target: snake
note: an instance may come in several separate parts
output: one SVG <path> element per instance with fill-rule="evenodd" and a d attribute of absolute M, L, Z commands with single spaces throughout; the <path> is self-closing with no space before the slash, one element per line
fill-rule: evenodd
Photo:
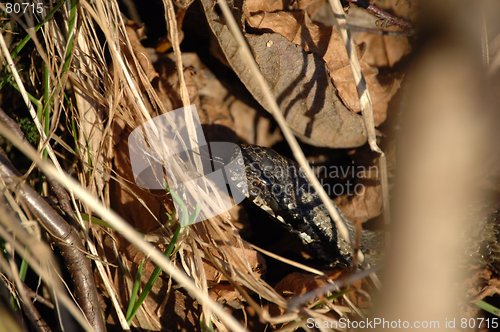
<path fill-rule="evenodd" d="M 350 242 L 339 236 L 337 229 L 326 208 L 315 189 L 311 186 L 303 171 L 296 162 L 283 156 L 272 149 L 254 145 L 240 145 L 233 154 L 234 159 L 242 158 L 238 163 L 243 167 L 232 171 L 231 177 L 238 182 L 245 182 L 245 186 L 241 185 L 237 187 L 246 188 L 244 193 L 253 203 L 266 212 L 284 228 L 301 242 L 314 258 L 329 266 L 342 267 L 350 267 L 353 263 L 352 254 L 353 248 Z M 359 248 L 365 257 L 365 263 L 373 264 L 380 256 L 380 249 L 383 243 L 383 232 L 362 231 Z M 334 206 L 348 230 L 350 239 L 354 239 L 357 234 L 355 228 L 338 207 Z"/>
<path fill-rule="evenodd" d="M 301 242 L 305 248 L 315 258 L 328 266 L 343 268 L 352 267 L 355 261 L 352 257 L 353 247 L 350 242 L 340 237 L 335 224 L 315 189 L 311 186 L 303 171 L 295 161 L 287 158 L 272 149 L 254 145 L 240 145 L 233 151 L 233 158 L 237 159 L 240 169 L 234 169 L 230 175 L 237 182 L 245 182 L 246 186 L 238 185 L 238 187 L 245 188 L 243 194 Z M 499 215 L 498 208 L 480 221 L 480 241 L 473 240 L 470 256 L 482 265 L 489 265 L 495 272 L 500 273 L 500 229 L 497 219 Z M 334 204 L 335 208 L 348 230 L 350 240 L 359 236 L 359 243 L 357 247 L 363 254 L 364 260 L 356 262 L 368 266 L 379 265 L 382 260 L 384 244 L 384 232 L 364 230 L 359 235 L 356 229 L 350 221 L 342 212 L 339 207 Z"/>

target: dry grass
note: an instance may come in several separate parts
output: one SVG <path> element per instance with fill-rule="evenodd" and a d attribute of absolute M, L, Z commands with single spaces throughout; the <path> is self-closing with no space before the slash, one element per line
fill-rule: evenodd
<path fill-rule="evenodd" d="M 11 58 L 12 38 L 6 29 L 0 36 L 2 57 L 13 76 L 13 83 L 23 101 L 40 136 L 36 150 L 0 122 L 0 134 L 33 162 L 34 173 L 40 173 L 59 183 L 68 191 L 74 219 L 94 265 L 101 295 L 112 308 L 113 324 L 129 330 L 126 314 L 129 298 L 137 272 L 137 261 L 146 258 L 165 272 L 160 296 L 169 299 L 179 293 L 178 286 L 201 305 L 201 317 L 197 327 L 227 331 L 244 331 L 244 319 L 238 320 L 221 304 L 214 299 L 211 289 L 221 280 L 231 287 L 246 307 L 232 312 L 245 316 L 251 311 L 265 324 L 284 326 L 283 331 L 305 326 L 309 317 L 318 322 L 331 320 L 330 313 L 346 317 L 363 317 L 363 313 L 347 295 L 337 292 L 350 284 L 366 278 L 372 271 L 361 271 L 332 283 L 319 270 L 289 262 L 297 267 L 326 278 L 326 282 L 309 293 L 290 301 L 265 281 L 244 254 L 249 248 L 226 213 L 193 226 L 183 228 L 175 248 L 176 260 L 170 261 L 159 249 L 159 243 L 168 243 L 178 224 L 177 220 L 165 221 L 158 211 L 173 218 L 172 203 L 166 200 L 152 204 L 150 198 L 135 187 L 129 170 L 119 164 L 118 160 L 127 159 L 124 142 L 129 131 L 172 109 L 154 87 L 147 68 L 151 64 L 147 55 L 134 48 L 128 29 L 116 1 L 81 1 L 64 2 L 57 19 L 51 19 L 41 26 L 38 33 L 29 28 L 25 33 L 31 37 L 32 53 Z M 2 282 L 22 301 L 29 302 L 14 261 L 15 254 L 23 258 L 41 279 L 49 294 L 47 301 L 53 301 L 65 307 L 85 330 L 92 330 L 65 286 L 51 249 L 44 241 L 43 233 L 26 207 L 18 204 L 14 193 L 8 192 L 4 183 L 0 183 L 6 200 L 0 204 L 0 237 L 6 241 L 9 258 L 0 257 L 0 269 L 3 274 Z M 225 1 L 219 0 L 220 6 L 262 91 L 295 156 L 336 222 L 341 236 L 348 240 L 348 233 L 330 199 L 312 172 L 294 136 L 288 129 L 286 123 L 266 82 L 260 73 Z M 171 0 L 163 0 L 177 68 L 180 101 L 185 108 L 191 103 L 185 80 L 174 8 Z M 383 180 L 385 213 L 389 215 L 385 154 L 377 147 L 369 96 L 366 90 L 359 95 L 372 150 L 379 153 Z M 130 325 L 154 329 L 160 329 L 159 309 L 164 303 L 146 302 Z M 128 203 L 142 213 L 135 219 L 120 210 L 118 194 L 129 199 Z M 203 203 L 215 207 L 214 198 L 189 186 L 190 193 Z M 355 54 L 350 53 L 353 72 L 357 81 L 362 80 Z M 140 223 L 145 219 L 156 232 L 144 236 Z M 151 138 L 150 145 L 158 151 L 162 150 L 160 141 Z M 340 1 L 330 0 L 335 13 L 341 11 Z M 161 239 L 154 245 L 144 240 L 159 235 Z M 40 79 L 39 63 L 46 71 L 47 79 Z M 89 222 L 97 215 L 107 226 Z M 49 194 L 48 184 L 42 179 L 42 193 Z M 217 278 L 209 277 L 207 266 L 215 270 Z M 490 61 L 494 67 L 500 63 L 498 56 Z M 197 145 L 192 134 L 190 142 L 184 142 L 190 146 Z M 133 253 L 127 251 L 129 243 L 136 249 Z M 30 67 L 28 71 L 24 67 L 27 60 Z M 377 279 L 372 275 L 374 284 L 378 285 Z M 344 29 L 346 44 L 349 39 Z M 173 167 L 181 167 L 173 161 Z"/>
<path fill-rule="evenodd" d="M 162 104 L 133 49 L 116 1 L 81 1 L 78 7 L 64 6 L 61 12 L 64 21 L 50 20 L 42 26 L 38 35 L 31 33 L 32 37 L 43 36 L 35 44 L 35 54 L 43 60 L 49 74 L 47 89 L 49 99 L 39 101 L 49 109 L 49 129 L 43 126 L 24 86 L 28 84 L 31 92 L 35 78 L 27 83 L 9 57 L 8 47 L 1 36 L 3 53 L 9 64 L 20 92 L 41 137 L 41 143 L 37 152 L 11 133 L 8 128 L 0 127 L 1 134 L 33 161 L 38 169 L 65 187 L 71 195 L 73 209 L 86 242 L 89 257 L 92 257 L 103 286 L 101 290 L 110 301 L 121 328 L 129 329 L 123 310 L 128 306 L 121 294 L 131 292 L 118 288 L 108 261 L 123 261 L 122 254 L 116 246 L 115 257 L 101 257 L 104 239 L 111 231 L 88 222 L 83 216 L 97 215 L 111 226 L 115 232 L 131 242 L 201 303 L 207 324 L 210 320 L 218 329 L 243 330 L 241 325 L 208 296 L 208 286 L 202 260 L 210 262 L 240 293 L 267 322 L 284 322 L 297 319 L 296 313 L 288 317 L 271 317 L 248 293 L 253 292 L 270 302 L 286 309 L 286 301 L 254 272 L 244 257 L 235 255 L 234 247 L 245 249 L 245 245 L 227 216 L 218 217 L 185 231 L 177 249 L 183 255 L 179 265 L 174 265 L 149 243 L 116 213 L 109 209 L 112 195 L 108 179 L 113 179 L 124 188 L 130 188 L 130 181 L 114 170 L 113 160 L 116 135 L 113 131 L 117 126 L 135 128 L 155 116 L 168 111 Z M 22 249 L 22 244 L 16 245 L 16 252 L 27 259 L 30 265 L 43 277 L 44 273 L 42 269 L 36 269 L 37 263 L 30 253 L 36 250 L 36 244 L 27 242 L 28 252 Z M 73 125 L 76 129 L 75 143 L 62 145 L 65 139 L 55 134 L 60 128 L 70 132 Z M 63 305 L 67 306 L 84 327 L 88 327 L 64 293 L 59 295 Z M 68 163 L 68 158 L 77 157 L 77 163 L 70 177 L 60 165 Z M 131 270 L 121 273 L 131 287 L 135 271 Z M 174 231 L 157 222 L 165 237 Z M 46 147 L 51 162 L 39 157 Z M 49 277 L 44 277 L 46 287 L 57 290 L 51 282 Z M 55 143 L 66 147 L 56 153 L 53 148 Z M 182 100 L 186 103 L 185 87 L 181 83 Z M 173 23 L 172 10 L 167 10 L 168 22 Z M 14 209 L 23 217 L 23 208 L 18 206 Z M 174 48 L 180 60 L 178 43 L 174 43 Z M 171 1 L 165 1 L 166 9 L 171 8 Z M 67 102 L 68 93 L 72 94 L 72 103 Z M 138 196 L 138 204 L 147 205 Z M 160 218 L 151 211 L 151 219 Z M 155 316 L 157 312 L 151 311 L 145 315 Z M 178 70 L 182 82 L 182 70 Z M 199 198 L 211 201 L 211 197 Z M 99 34 L 104 35 L 104 44 Z M 174 24 L 171 31 L 176 32 Z M 76 149 L 69 148 L 74 144 Z"/>

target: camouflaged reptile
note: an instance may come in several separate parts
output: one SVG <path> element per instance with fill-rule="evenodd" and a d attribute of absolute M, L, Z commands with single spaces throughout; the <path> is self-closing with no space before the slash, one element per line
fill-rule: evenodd
<path fill-rule="evenodd" d="M 238 161 L 242 169 L 236 169 L 230 177 L 235 178 L 239 177 L 237 181 L 246 181 L 247 185 L 244 194 L 254 203 L 265 211 L 291 233 L 299 239 L 315 258 L 330 266 L 343 267 L 352 266 L 352 246 L 338 236 L 336 227 L 320 198 L 303 173 L 297 163 L 283 156 L 271 149 L 253 145 L 240 145 L 242 159 Z M 472 243 L 470 257 L 484 265 L 487 264 L 498 272 L 499 268 L 500 247 L 499 242 L 498 209 L 489 213 L 486 219 L 479 220 L 479 227 L 475 227 L 478 231 L 479 242 L 471 237 Z M 360 240 L 360 248 L 365 257 L 365 263 L 375 265 L 381 258 L 381 250 L 383 246 L 383 233 L 363 230 Z M 337 207 L 339 214 L 348 228 L 351 240 L 356 237 L 356 230 Z M 233 158 L 238 158 L 238 151 L 234 151 Z"/>

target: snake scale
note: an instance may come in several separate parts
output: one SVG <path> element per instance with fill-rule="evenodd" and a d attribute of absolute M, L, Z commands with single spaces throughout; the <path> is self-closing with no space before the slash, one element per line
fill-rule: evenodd
<path fill-rule="evenodd" d="M 309 183 L 305 175 L 296 162 L 285 157 L 271 149 L 253 145 L 240 145 L 233 154 L 235 159 L 240 158 L 241 169 L 235 170 L 231 176 L 233 180 L 246 181 L 247 185 L 244 194 L 254 203 L 269 214 L 275 220 L 301 241 L 306 248 L 314 257 L 330 266 L 341 267 L 352 267 L 352 247 L 338 235 L 336 227 L 317 193 Z M 471 256 L 483 265 L 488 265 L 499 273 L 500 248 L 499 241 L 498 208 L 494 213 L 490 213 L 486 219 L 481 220 L 480 241 L 476 241 L 471 247 Z M 375 265 L 380 261 L 383 244 L 383 233 L 365 230 L 361 233 L 359 249 L 364 253 L 365 263 Z M 351 239 L 355 238 L 356 230 L 340 210 L 336 207 L 348 230 Z"/>

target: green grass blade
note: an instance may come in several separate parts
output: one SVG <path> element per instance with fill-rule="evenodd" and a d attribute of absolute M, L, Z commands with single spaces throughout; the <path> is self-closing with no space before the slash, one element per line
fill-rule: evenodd
<path fill-rule="evenodd" d="M 95 216 L 89 216 L 88 214 L 82 213 L 81 215 L 83 220 L 91 223 L 97 225 L 108 228 L 112 228 L 107 222 Z"/>
<path fill-rule="evenodd" d="M 44 125 L 44 130 L 45 136 L 48 136 L 50 131 L 50 108 L 51 104 L 50 91 L 50 73 L 49 68 L 46 63 L 43 68 L 43 82 L 44 90 L 43 101 L 44 105 L 42 110 L 38 116 L 40 120 Z M 42 157 L 43 159 L 47 159 L 48 155 L 48 150 L 44 149 Z"/>
<path fill-rule="evenodd" d="M 130 301 L 127 310 L 126 317 L 130 317 L 131 316 L 136 303 L 136 301 L 140 285 L 142 276 L 142 272 L 145 261 L 145 259 L 143 259 L 140 264 L 138 268 L 136 277 L 134 281 L 133 288 L 130 297 Z"/>
<path fill-rule="evenodd" d="M 478 300 L 480 301 L 475 302 L 476 306 L 477 306 L 481 309 L 494 315 L 498 317 L 500 317 L 500 309 L 482 300 Z"/>
<path fill-rule="evenodd" d="M 180 218 L 179 223 L 184 226 L 188 224 L 189 220 L 189 216 L 187 208 L 182 199 L 176 192 L 172 191 L 170 191 L 170 193 L 173 199 L 177 206 L 179 206 L 181 210 L 180 213 Z M 178 210 L 178 214 L 179 216 L 179 212 Z"/>
<path fill-rule="evenodd" d="M 21 264 L 19 268 L 19 279 L 24 282 L 26 278 L 27 272 L 29 267 L 27 261 L 23 258 L 21 262 Z M 15 310 L 19 309 L 18 304 L 12 293 L 11 292 L 10 299 L 11 304 L 14 309 Z"/>
<path fill-rule="evenodd" d="M 127 322 L 130 324 L 137 312 L 140 307 L 150 292 L 154 284 L 158 278 L 161 274 L 162 270 L 158 267 L 156 267 L 150 277 L 139 297 L 139 298 L 135 304 L 133 309 L 130 313 L 130 316 L 127 311 Z M 181 225 L 179 225 L 176 230 L 164 254 L 166 257 L 170 257 L 174 249 L 181 229 Z"/>
<path fill-rule="evenodd" d="M 71 6 L 68 27 L 68 41 L 66 50 L 64 58 L 63 74 L 67 72 L 70 66 L 73 53 L 75 33 L 76 19 L 78 0 L 71 0 Z"/>

